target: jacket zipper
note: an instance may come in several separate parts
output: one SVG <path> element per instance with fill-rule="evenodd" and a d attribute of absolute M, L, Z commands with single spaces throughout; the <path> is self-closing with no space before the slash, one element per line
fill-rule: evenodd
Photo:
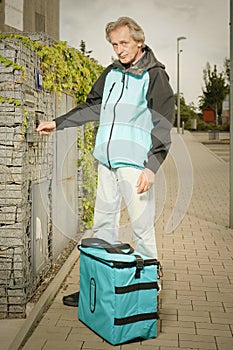
<path fill-rule="evenodd" d="M 113 108 L 113 119 L 111 128 L 108 141 L 107 148 L 107 158 L 110 170 L 111 168 L 111 164 L 109 154 L 109 150 L 110 142 L 112 137 L 113 129 L 116 117 L 116 108 L 118 104 L 122 97 L 124 89 L 125 83 L 125 73 L 123 73 L 122 80 L 122 89 L 120 95 Z M 108 98 L 109 98 L 111 92 L 115 83 L 114 83 L 110 91 Z"/>
<path fill-rule="evenodd" d="M 113 89 L 116 83 L 117 82 L 114 82 L 111 87 L 109 91 L 109 93 L 106 100 L 104 105 L 104 109 L 106 109 L 106 105 L 107 105 L 109 99 Z"/>

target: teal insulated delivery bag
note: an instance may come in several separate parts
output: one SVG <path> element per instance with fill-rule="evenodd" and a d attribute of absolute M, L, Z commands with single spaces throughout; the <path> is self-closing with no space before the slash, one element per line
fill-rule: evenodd
<path fill-rule="evenodd" d="M 158 286 L 157 281 L 160 264 L 157 260 L 146 257 L 133 250 L 131 246 L 123 243 L 111 244 L 99 239 L 90 238 L 84 239 L 78 247 L 80 251 L 80 291 L 78 313 L 79 320 L 112 345 L 116 345 L 124 343 L 137 338 L 145 339 L 157 337 L 157 294 Z"/>

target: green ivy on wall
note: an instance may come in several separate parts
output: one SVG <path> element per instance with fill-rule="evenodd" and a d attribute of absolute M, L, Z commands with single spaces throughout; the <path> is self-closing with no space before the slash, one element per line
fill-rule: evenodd
<path fill-rule="evenodd" d="M 50 45 L 38 43 L 25 36 L 18 34 L 0 34 L 0 39 L 9 40 L 14 40 L 18 41 L 22 44 L 35 50 L 40 57 L 41 61 L 40 68 L 43 79 L 43 89 L 55 93 L 67 93 L 74 97 L 78 103 L 84 102 L 86 97 L 92 86 L 104 69 L 104 68 L 88 57 L 83 55 L 79 50 L 69 47 L 66 42 L 62 41 L 55 42 Z M 97 173 L 92 155 L 94 144 L 94 140 L 96 132 L 96 124 L 92 123 L 87 123 L 84 127 L 84 138 L 78 137 L 78 146 L 82 151 L 82 157 L 79 161 L 78 166 L 82 166 L 84 179 L 83 184 L 84 193 L 83 204 L 83 220 L 87 228 L 91 227 L 93 223 L 94 202 L 97 178 Z M 0 63 L 2 63 L 7 67 L 12 66 L 14 70 L 18 70 L 22 71 L 22 80 L 16 82 L 19 83 L 26 79 L 26 68 L 16 64 L 11 60 L 0 55 Z M 12 103 L 20 106 L 20 102 L 13 99 L 5 99 L 0 95 L 0 102 L 5 102 Z M 27 125 L 25 118 L 23 127 L 24 133 Z M 27 111 L 23 112 L 27 117 Z"/>
<path fill-rule="evenodd" d="M 104 68 L 88 57 L 84 56 L 79 50 L 68 47 L 66 42 L 60 42 L 54 43 L 52 47 L 45 46 L 39 49 L 38 52 L 42 60 L 41 67 L 43 78 L 43 86 L 45 89 L 52 90 L 56 92 L 65 92 L 73 95 L 78 103 L 84 102 L 86 97 L 94 83 L 102 72 Z M 97 179 L 97 173 L 92 154 L 94 145 L 94 140 L 96 132 L 96 125 L 93 123 L 87 123 L 84 127 L 84 140 L 80 137 L 78 137 L 78 147 L 82 152 L 82 156 L 78 163 L 78 166 L 82 166 L 84 179 L 83 184 L 84 193 L 83 202 L 83 221 L 87 229 L 93 226 L 93 222 L 94 204 Z"/>

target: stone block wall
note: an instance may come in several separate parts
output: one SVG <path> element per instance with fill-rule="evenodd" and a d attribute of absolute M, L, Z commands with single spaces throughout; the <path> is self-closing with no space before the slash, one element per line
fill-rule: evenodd
<path fill-rule="evenodd" d="M 46 138 L 42 137 L 35 132 L 35 128 L 41 120 L 52 120 L 56 114 L 56 96 L 37 87 L 36 80 L 40 65 L 40 59 L 34 50 L 23 45 L 19 40 L 0 40 L 0 58 L 6 58 L 26 69 L 26 78 L 22 69 L 14 69 L 13 64 L 6 65 L 4 61 L 0 61 L 0 318 L 21 318 L 26 316 L 26 305 L 44 274 L 52 264 L 54 258 L 52 213 L 53 199 L 52 187 L 53 177 L 54 157 L 57 157 L 56 150 L 56 137 L 52 135 Z M 46 197 L 46 205 L 42 204 L 33 206 L 33 195 L 37 201 L 38 193 Z M 76 189 L 77 174 L 73 174 L 72 180 Z M 72 226 L 71 231 L 77 230 L 77 221 Z M 45 190 L 40 190 L 40 183 L 46 184 Z M 39 259 L 44 258 L 38 263 L 35 259 L 36 251 Z M 77 209 L 73 199 L 72 205 L 74 211 Z M 73 161 L 77 152 L 73 149 Z M 69 240 L 64 240 L 63 244 L 64 248 Z M 38 35 L 34 35 L 33 39 L 38 41 Z M 43 35 L 39 34 L 40 40 L 43 40 Z M 44 215 L 40 220 L 40 213 Z M 36 226 L 34 221 L 39 222 Z M 42 220 L 45 216 L 46 220 Z"/>

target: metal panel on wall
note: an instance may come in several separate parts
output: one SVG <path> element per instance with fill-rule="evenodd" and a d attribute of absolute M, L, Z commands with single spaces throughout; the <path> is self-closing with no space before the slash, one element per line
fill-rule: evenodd
<path fill-rule="evenodd" d="M 78 225 L 77 184 L 77 128 L 70 128 L 58 131 L 55 133 L 56 138 L 54 154 L 54 163 L 52 187 L 53 196 L 52 197 L 53 202 L 52 206 L 53 238 L 53 253 L 56 258 L 63 249 L 66 243 L 70 240 L 76 240 L 77 238 Z M 56 100 L 57 109 L 56 116 L 58 116 L 65 113 L 73 107 L 73 105 L 71 97 L 64 94 L 60 101 Z"/>
<path fill-rule="evenodd" d="M 32 269 L 34 276 L 45 266 L 48 261 L 48 231 L 49 209 L 49 197 L 48 199 L 49 192 L 50 180 L 45 180 L 38 183 L 33 183 L 32 186 L 32 240 Z"/>

